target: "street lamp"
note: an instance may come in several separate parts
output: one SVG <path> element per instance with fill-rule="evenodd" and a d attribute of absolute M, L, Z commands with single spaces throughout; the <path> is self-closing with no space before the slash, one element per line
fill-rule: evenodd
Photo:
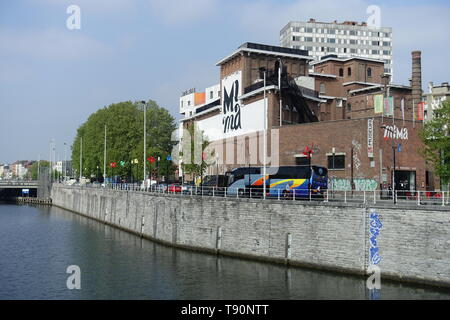
<path fill-rule="evenodd" d="M 143 158 L 143 167 L 144 165 L 143 171 L 143 175 L 144 187 L 145 189 L 146 175 L 146 105 L 145 101 L 141 101 L 142 105 L 143 103 L 144 113 L 144 139 Z"/>
<path fill-rule="evenodd" d="M 266 92 L 266 70 L 265 68 L 261 68 L 259 69 L 263 74 L 264 97 L 264 121 L 263 152 L 263 199 L 266 199 L 266 168 L 267 146 L 267 117 L 267 113 Z"/>
<path fill-rule="evenodd" d="M 394 204 L 396 204 L 395 189 L 395 178 L 396 160 L 395 150 L 394 135 L 395 134 L 394 130 L 384 125 L 383 126 L 379 127 L 391 132 L 393 134 L 392 139 L 393 160 L 392 182 L 393 200 Z"/>
<path fill-rule="evenodd" d="M 279 65 L 278 76 L 279 94 L 279 100 L 280 124 L 280 128 L 282 125 L 282 104 L 281 87 L 281 80 L 282 66 L 282 62 L 281 58 L 278 58 Z"/>

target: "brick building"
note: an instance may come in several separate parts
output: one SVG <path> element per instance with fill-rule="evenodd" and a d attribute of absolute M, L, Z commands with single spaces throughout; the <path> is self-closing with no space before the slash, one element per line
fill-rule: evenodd
<path fill-rule="evenodd" d="M 384 62 L 368 58 L 357 57 L 343 58 L 335 56 L 326 56 L 314 63 L 304 50 L 246 43 L 216 64 L 220 67 L 220 81 L 211 92 L 205 91 L 206 96 L 217 94 L 215 98 L 204 102 L 187 111 L 184 107 L 186 97 L 180 97 L 180 111 L 185 117 L 181 119 L 182 129 L 195 123 L 211 143 L 208 152 L 215 153 L 207 174 L 220 174 L 239 166 L 261 166 L 263 162 L 264 146 L 263 127 L 267 124 L 267 147 L 268 165 L 301 165 L 309 163 L 302 151 L 307 147 L 314 149 L 312 163 L 328 167 L 333 189 L 374 190 L 390 186 L 393 178 L 393 154 L 396 154 L 395 182 L 396 190 L 419 190 L 439 188 L 418 151 L 422 146 L 417 134 L 422 125 L 413 108 L 421 99 L 420 52 L 413 52 L 413 77 L 412 86 L 391 85 L 389 77 L 384 74 Z"/>

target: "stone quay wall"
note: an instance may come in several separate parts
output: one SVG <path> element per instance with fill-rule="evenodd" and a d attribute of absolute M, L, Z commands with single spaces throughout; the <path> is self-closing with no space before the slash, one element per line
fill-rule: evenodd
<path fill-rule="evenodd" d="M 376 213 L 382 225 L 375 240 L 381 260 L 378 264 L 382 278 L 450 287 L 450 209 L 443 207 L 387 207 L 358 204 L 267 200 L 165 194 L 52 185 L 52 204 L 167 245 L 208 252 L 300 266 L 362 275 L 366 274 L 372 257 L 370 249 L 374 246 L 371 230 L 371 214 Z"/>

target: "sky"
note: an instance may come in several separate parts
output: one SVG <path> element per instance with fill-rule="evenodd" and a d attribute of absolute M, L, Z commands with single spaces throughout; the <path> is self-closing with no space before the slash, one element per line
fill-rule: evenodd
<path fill-rule="evenodd" d="M 394 0 L 372 1 L 358 0 L 151 0 L 19 0 L 0 2 L 0 164 L 23 160 L 49 159 L 50 139 L 55 141 L 57 158 L 64 159 L 64 143 L 72 145 L 78 127 L 87 120 L 88 116 L 104 106 L 123 101 L 154 100 L 179 120 L 178 105 L 181 92 L 194 87 L 199 91 L 219 82 L 219 69 L 215 64 L 245 42 L 279 45 L 279 31 L 290 21 L 306 21 L 310 18 L 325 22 L 350 20 L 361 22 L 368 20 L 367 8 L 372 4 L 381 8 L 381 25 L 393 28 L 394 83 L 408 85 L 411 74 L 411 50 L 422 50 L 422 80 L 424 91 L 430 81 L 439 84 L 450 80 L 450 67 L 447 60 L 450 44 L 448 33 L 450 29 L 450 2 L 446 0 Z M 80 29 L 68 29 L 66 23 L 72 14 L 66 11 L 71 4 L 80 7 Z"/>

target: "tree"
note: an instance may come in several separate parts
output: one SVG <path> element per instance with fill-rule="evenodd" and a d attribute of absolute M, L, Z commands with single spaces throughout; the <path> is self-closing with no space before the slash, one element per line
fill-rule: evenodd
<path fill-rule="evenodd" d="M 442 183 L 450 183 L 450 101 L 445 101 L 439 108 L 433 111 L 434 117 L 425 123 L 423 129 L 418 133 L 425 146 L 421 151 L 427 161 L 432 164 L 435 170 L 436 174 L 440 176 Z"/>
<path fill-rule="evenodd" d="M 183 134 L 180 154 L 182 157 L 182 168 L 184 173 L 191 174 L 195 177 L 202 177 L 206 170 L 211 165 L 214 154 L 214 151 L 209 148 L 210 143 L 202 130 L 199 129 L 195 122 L 187 126 L 187 130 L 183 130 Z"/>
<path fill-rule="evenodd" d="M 31 175 L 31 179 L 33 180 L 37 180 L 39 179 L 38 174 L 38 169 L 42 175 L 43 172 L 47 172 L 45 173 L 48 174 L 48 169 L 50 165 L 49 161 L 41 160 L 33 163 L 30 168 L 28 173 Z"/>
<path fill-rule="evenodd" d="M 82 137 L 82 176 L 91 177 L 103 176 L 104 160 L 104 132 L 106 124 L 107 148 L 106 173 L 107 177 L 118 176 L 125 178 L 132 178 L 139 180 L 143 178 L 143 158 L 144 140 L 143 136 L 144 112 L 143 105 L 129 101 L 118 103 L 105 107 L 90 115 L 86 122 L 79 127 L 72 148 L 72 165 L 78 176 L 80 171 L 80 143 Z M 146 102 L 147 130 L 147 154 L 145 158 L 152 157 L 164 159 L 169 155 L 175 142 L 171 141 L 171 135 L 176 127 L 174 119 L 167 110 L 158 106 L 153 100 Z M 168 174 L 173 166 L 165 166 L 168 170 L 163 169 L 163 173 Z M 113 162 L 117 163 L 115 167 L 110 167 Z M 146 160 L 148 169 L 150 164 Z M 134 163 L 137 158 L 138 163 Z"/>

